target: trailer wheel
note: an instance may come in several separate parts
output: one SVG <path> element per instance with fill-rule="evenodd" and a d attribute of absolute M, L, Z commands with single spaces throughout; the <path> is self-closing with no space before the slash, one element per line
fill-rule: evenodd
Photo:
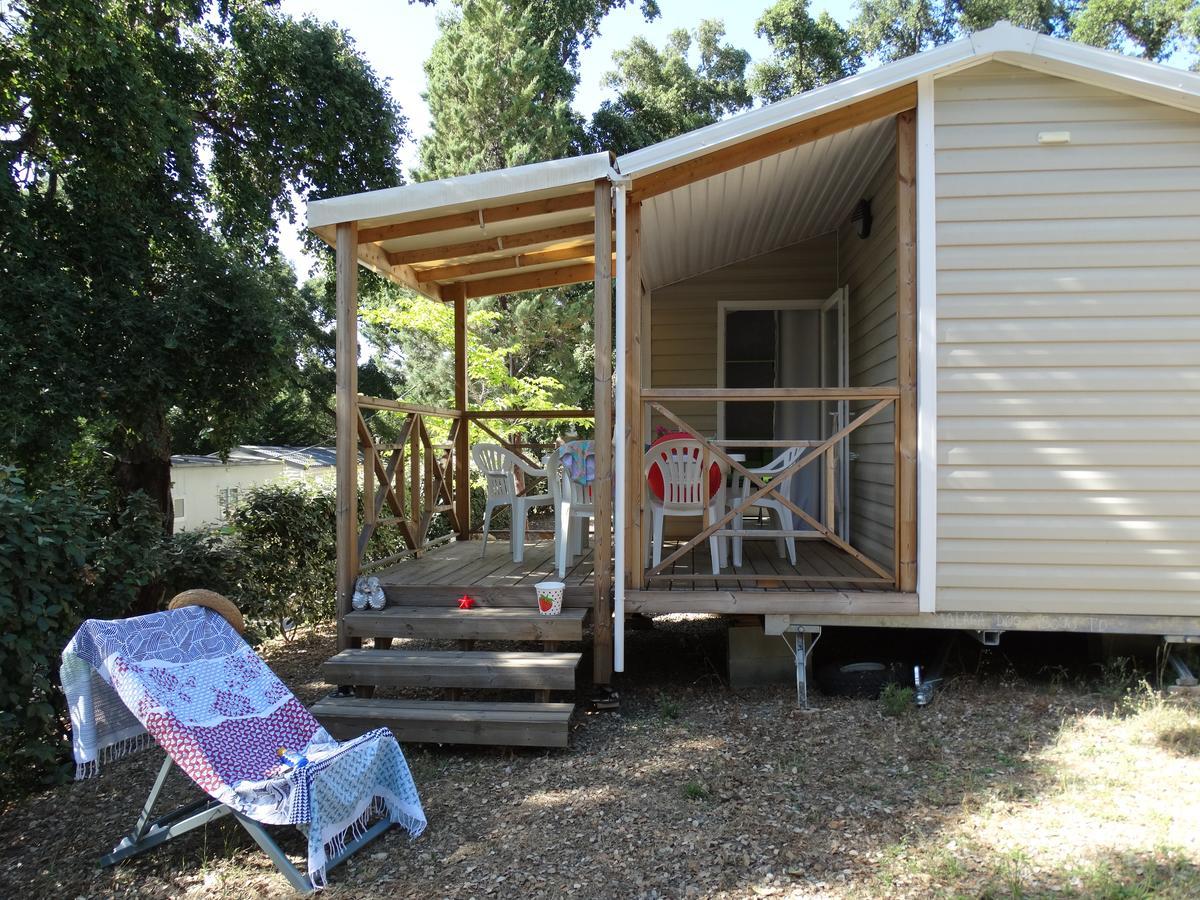
<path fill-rule="evenodd" d="M 840 661 L 818 666 L 815 673 L 817 681 L 823 693 L 829 696 L 855 697 L 872 699 L 877 698 L 886 685 L 900 681 L 904 669 L 899 663 L 874 661 Z"/>

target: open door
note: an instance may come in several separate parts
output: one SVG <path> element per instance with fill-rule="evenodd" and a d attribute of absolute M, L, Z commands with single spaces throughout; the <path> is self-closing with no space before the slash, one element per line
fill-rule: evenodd
<path fill-rule="evenodd" d="M 848 313 L 848 285 L 836 290 L 822 305 L 820 315 L 820 352 L 821 388 L 845 388 L 849 386 Z M 844 439 L 839 444 L 836 456 L 835 494 L 835 532 L 844 540 L 849 540 L 849 439 Z M 828 438 L 849 423 L 849 401 L 822 401 L 823 438 Z"/>

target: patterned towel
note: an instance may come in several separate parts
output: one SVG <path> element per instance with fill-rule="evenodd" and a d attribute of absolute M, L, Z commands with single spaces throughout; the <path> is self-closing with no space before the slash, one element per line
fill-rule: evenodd
<path fill-rule="evenodd" d="M 566 472 L 571 481 L 584 486 L 590 485 L 595 479 L 596 471 L 596 462 L 594 445 L 593 441 L 586 440 L 568 442 L 559 447 L 557 452 Z"/>
<path fill-rule="evenodd" d="M 308 874 L 314 885 L 323 885 L 327 858 L 340 852 L 347 838 L 359 834 L 373 815 L 385 815 L 417 837 L 427 822 L 400 746 L 387 729 L 378 729 L 349 742 L 335 742 L 223 617 L 207 608 L 194 606 L 121 620 L 86 620 L 63 652 L 61 679 L 70 709 L 77 778 L 98 774 L 101 757 L 108 761 L 156 741 L 205 792 L 250 818 L 268 824 L 308 825 Z M 280 765 L 279 749 L 306 755 L 309 764 L 296 769 Z"/>

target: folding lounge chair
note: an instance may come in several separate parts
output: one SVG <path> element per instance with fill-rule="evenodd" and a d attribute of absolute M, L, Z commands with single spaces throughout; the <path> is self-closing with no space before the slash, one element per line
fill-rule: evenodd
<path fill-rule="evenodd" d="M 98 774 L 101 760 L 111 760 L 156 742 L 168 753 L 132 832 L 101 860 L 103 866 L 113 865 L 229 814 L 242 825 L 296 890 L 307 893 L 324 885 L 326 873 L 396 823 L 417 837 L 427 822 L 399 744 L 387 729 L 378 729 L 348 742 L 335 742 L 222 616 L 208 608 L 190 606 L 123 620 L 85 622 L 64 651 L 61 678 L 70 708 L 78 779 Z M 210 796 L 151 822 L 153 808 L 173 765 L 177 765 Z M 308 838 L 307 876 L 293 866 L 262 824 L 295 824 Z"/>

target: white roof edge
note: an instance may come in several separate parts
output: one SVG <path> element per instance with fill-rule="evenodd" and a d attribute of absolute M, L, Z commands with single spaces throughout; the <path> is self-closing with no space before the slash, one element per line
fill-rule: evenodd
<path fill-rule="evenodd" d="M 607 150 L 584 156 L 565 158 L 480 173 L 313 201 L 307 203 L 307 224 L 310 229 L 345 222 L 417 214 L 425 211 L 452 212 L 456 206 L 466 209 L 496 200 L 511 200 L 525 194 L 550 194 L 611 176 L 612 156 Z"/>
<path fill-rule="evenodd" d="M 1121 54 L 1049 36 L 1001 22 L 988 29 L 976 32 L 953 42 L 829 84 L 770 105 L 742 113 L 700 129 L 618 157 L 616 164 L 625 178 L 638 177 L 706 153 L 885 92 L 911 82 L 924 75 L 942 76 L 995 59 L 1083 81 L 1200 113 L 1200 75 Z"/>

